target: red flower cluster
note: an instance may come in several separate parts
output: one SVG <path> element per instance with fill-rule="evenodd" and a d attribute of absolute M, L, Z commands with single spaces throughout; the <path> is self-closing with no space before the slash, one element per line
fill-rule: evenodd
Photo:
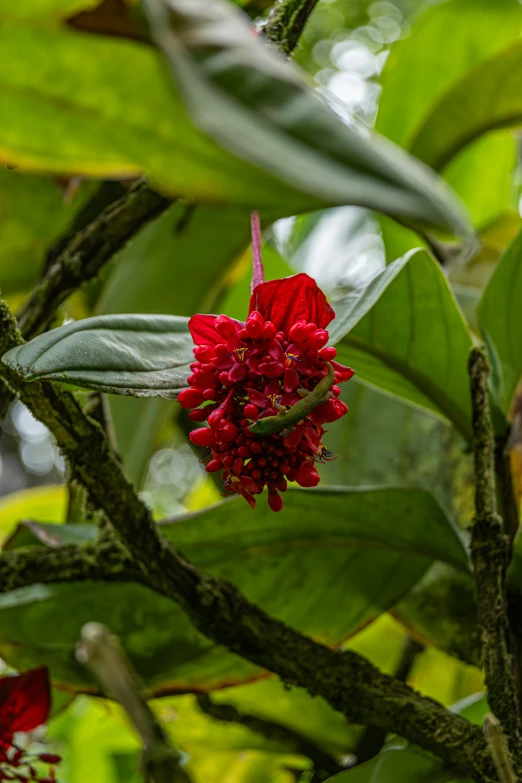
<path fill-rule="evenodd" d="M 55 765 L 61 760 L 58 755 L 46 753 L 32 755 L 15 744 L 14 734 L 18 732 L 29 732 L 47 721 L 50 708 L 50 687 L 46 668 L 42 667 L 28 672 L 24 674 L 0 678 L 0 781 L 18 781 L 22 783 L 55 783 Z M 49 765 L 48 775 L 40 775 L 35 765 L 40 764 Z"/>
<path fill-rule="evenodd" d="M 286 490 L 288 481 L 295 481 L 302 487 L 313 487 L 320 481 L 314 462 L 332 457 L 322 444 L 325 423 L 333 422 L 348 412 L 348 408 L 338 397 L 340 390 L 338 384 L 352 377 L 354 371 L 334 361 L 337 349 L 326 346 L 328 339 L 326 328 L 335 315 L 322 292 L 307 274 L 299 274 L 291 277 L 260 284 L 253 290 L 248 318 L 244 324 L 223 315 L 195 315 L 189 321 L 196 361 L 191 365 L 192 375 L 186 380 L 191 387 L 181 391 L 178 399 L 182 406 L 192 410 L 188 418 L 197 422 L 207 421 L 209 426 L 193 430 L 189 437 L 195 445 L 208 447 L 210 458 L 206 465 L 207 472 L 222 471 L 225 494 L 239 493 L 255 508 L 255 498 L 267 485 L 269 506 L 274 512 L 282 509 L 283 503 L 279 493 Z M 266 436 L 256 436 L 248 429 L 253 422 L 268 416 L 274 416 L 292 406 L 313 389 L 327 373 L 327 362 L 334 366 L 335 382 L 331 389 L 331 397 L 290 430 Z"/>

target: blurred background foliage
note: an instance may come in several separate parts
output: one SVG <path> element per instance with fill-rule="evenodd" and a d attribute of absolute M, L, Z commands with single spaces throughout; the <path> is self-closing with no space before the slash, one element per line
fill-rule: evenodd
<path fill-rule="evenodd" d="M 326 99 L 347 122 L 372 128 L 427 160 L 432 152 L 422 147 L 420 131 L 455 88 L 481 64 L 520 43 L 522 11 L 517 0 L 448 0 L 439 3 L 405 0 L 319 0 L 294 57 Z M 421 237 L 387 218 L 356 207 L 330 209 L 290 218 L 266 227 L 264 253 L 267 279 L 306 270 L 328 294 L 363 285 L 387 264 L 411 248 L 428 243 L 441 255 L 457 299 L 473 327 L 478 299 L 500 255 L 520 228 L 520 143 L 516 128 L 488 127 L 446 160 L 441 172 L 467 205 L 483 247 L 471 260 L 455 262 L 448 236 Z M 149 312 L 191 316 L 194 312 L 225 312 L 240 319 L 246 315 L 250 274 L 249 226 L 247 212 L 216 207 L 195 207 L 178 200 L 124 249 L 99 278 L 64 303 L 56 322 L 100 313 Z M 320 468 L 324 485 L 397 485 L 429 488 L 464 530 L 471 518 L 470 460 L 458 435 L 448 424 L 354 379 L 343 394 L 351 413 L 330 429 L 328 447 L 340 457 Z M 125 188 L 123 184 L 76 180 L 61 182 L 46 176 L 1 169 L 0 174 L 0 286 L 10 305 L 16 309 L 66 237 Z M 163 399 L 108 398 L 118 448 L 127 471 L 159 519 L 208 506 L 220 498 L 219 487 L 204 471 L 187 438 L 191 424 L 182 410 Z M 289 783 L 307 778 L 310 760 L 239 725 L 219 723 L 202 713 L 193 694 L 159 698 L 152 703 L 176 742 L 188 755 L 188 768 L 195 783 Z M 0 443 L 0 535 L 7 539 L 21 520 L 64 522 L 69 504 L 65 467 L 50 434 L 17 402 L 2 425 Z M 65 783 L 83 783 L 86 777 L 106 783 L 131 783 L 138 778 L 138 743 L 117 706 L 92 696 L 78 695 L 71 703 L 67 693 L 55 690 L 57 712 L 48 734 L 65 759 L 59 778 Z M 363 728 L 351 726 L 323 703 L 270 678 L 217 691 L 212 698 L 299 732 L 347 765 L 360 744 Z M 449 705 L 482 689 L 481 674 L 465 655 L 449 655 L 434 644 L 415 656 L 408 681 L 422 692 Z M 422 591 L 422 581 L 416 592 L 345 643 L 391 673 L 400 665 L 409 634 L 430 643 L 430 633 L 417 626 L 412 606 Z M 265 0 L 241 3 L 256 21 L 267 11 Z M 470 90 L 481 88 L 470 79 Z"/>

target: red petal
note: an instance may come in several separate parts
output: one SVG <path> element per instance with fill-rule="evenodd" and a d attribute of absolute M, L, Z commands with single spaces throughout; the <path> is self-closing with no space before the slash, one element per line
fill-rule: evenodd
<path fill-rule="evenodd" d="M 336 315 L 328 303 L 324 294 L 319 288 L 314 280 L 305 273 L 301 273 L 290 277 L 271 281 L 261 284 L 254 289 L 250 303 L 250 312 L 257 310 L 268 320 L 272 321 L 278 329 L 288 333 L 291 327 L 300 320 L 315 322 L 319 328 L 325 328 Z"/>
<path fill-rule="evenodd" d="M 196 314 L 190 318 L 188 324 L 191 335 L 195 345 L 215 345 L 224 342 L 224 338 L 219 334 L 215 327 L 215 322 L 219 316 L 202 314 Z M 235 321 L 238 325 L 243 326 L 239 321 Z"/>
<path fill-rule="evenodd" d="M 50 708 L 50 687 L 46 666 L 30 671 L 24 674 L 0 679 L 0 724 L 4 725 L 12 732 L 28 732 L 41 725 L 47 721 Z"/>

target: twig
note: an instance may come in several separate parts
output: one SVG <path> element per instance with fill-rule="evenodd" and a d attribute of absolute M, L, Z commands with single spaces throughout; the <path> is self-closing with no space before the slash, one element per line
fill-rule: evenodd
<path fill-rule="evenodd" d="M 106 208 L 96 219 L 74 237 L 51 265 L 42 279 L 34 289 L 19 314 L 19 326 L 25 338 L 33 337 L 50 322 L 58 305 L 83 283 L 95 277 L 103 266 L 148 222 L 163 212 L 172 202 L 149 188 L 144 180 L 139 180 L 129 192 Z"/>
<path fill-rule="evenodd" d="M 296 46 L 307 22 L 319 0 L 279 0 L 270 15 L 266 23 L 262 26 L 261 31 L 265 38 L 277 44 L 279 49 L 288 56 L 292 53 Z"/>
<path fill-rule="evenodd" d="M 278 723 L 265 720 L 256 716 L 242 712 L 232 705 L 213 702 L 207 694 L 201 694 L 197 696 L 197 704 L 203 712 L 217 721 L 240 724 L 272 741 L 286 745 L 292 752 L 310 758 L 315 768 L 315 772 L 318 780 L 325 780 L 343 769 L 334 758 L 320 748 L 305 736 Z"/>
<path fill-rule="evenodd" d="M 486 713 L 483 725 L 484 731 L 495 765 L 500 783 L 517 783 L 517 779 L 513 770 L 510 756 L 502 730 L 500 723 L 492 713 Z"/>
<path fill-rule="evenodd" d="M 122 650 L 116 637 L 101 623 L 91 622 L 84 625 L 81 632 L 81 639 L 76 649 L 76 656 L 79 662 L 91 669 L 106 694 L 120 703 L 127 713 L 143 743 L 143 754 L 142 761 L 145 780 L 151 783 L 189 783 L 189 776 L 180 764 L 183 755 L 173 747 L 163 729 L 149 707 L 143 695 L 136 675 Z"/>
<path fill-rule="evenodd" d="M 507 622 L 505 592 L 505 583 L 508 547 L 508 540 L 503 532 L 501 519 L 497 512 L 494 471 L 494 440 L 489 408 L 488 384 L 489 368 L 485 346 L 477 346 L 470 351 L 469 365 L 472 405 L 473 445 L 475 477 L 475 516 L 471 530 L 471 548 L 477 597 L 478 614 L 482 645 L 482 658 L 489 703 L 492 710 L 501 723 L 507 736 L 509 748 L 513 756 L 516 768 L 520 766 L 520 745 L 519 726 L 511 658 L 507 649 Z"/>

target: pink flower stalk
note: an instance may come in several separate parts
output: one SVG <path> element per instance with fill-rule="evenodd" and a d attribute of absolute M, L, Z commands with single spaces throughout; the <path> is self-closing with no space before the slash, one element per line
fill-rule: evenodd
<path fill-rule="evenodd" d="M 346 404 L 339 399 L 340 389 L 338 384 L 352 378 L 353 370 L 335 362 L 336 348 L 326 346 L 329 336 L 326 328 L 335 315 L 324 294 L 307 274 L 300 274 L 260 284 L 253 289 L 246 324 L 223 315 L 194 315 L 188 323 L 194 343 L 195 362 L 191 364 L 192 375 L 186 380 L 190 387 L 181 391 L 178 398 L 181 405 L 190 410 L 189 419 L 210 425 L 192 431 L 190 438 L 195 445 L 206 447 L 208 458 L 206 470 L 210 472 L 222 471 L 225 494 L 239 493 L 254 509 L 257 495 L 267 486 L 269 507 L 274 511 L 282 510 L 283 502 L 280 494 L 286 490 L 288 481 L 294 481 L 303 487 L 317 486 L 320 478 L 314 463 L 333 457 L 323 446 L 324 424 L 337 420 L 348 412 Z M 315 387 L 328 371 L 327 361 L 335 369 L 335 380 L 329 399 L 315 408 L 291 430 L 264 436 L 254 435 L 249 428 L 258 419 L 275 415 L 291 407 Z"/>
<path fill-rule="evenodd" d="M 42 667 L 22 674 L 0 678 L 0 781 L 20 781 L 20 783 L 55 783 L 55 766 L 61 759 L 59 755 L 47 753 L 32 755 L 15 744 L 14 735 L 18 732 L 30 732 L 47 721 L 50 709 L 50 686 L 46 667 Z M 34 765 L 39 763 L 49 765 L 48 773 L 42 776 Z"/>

